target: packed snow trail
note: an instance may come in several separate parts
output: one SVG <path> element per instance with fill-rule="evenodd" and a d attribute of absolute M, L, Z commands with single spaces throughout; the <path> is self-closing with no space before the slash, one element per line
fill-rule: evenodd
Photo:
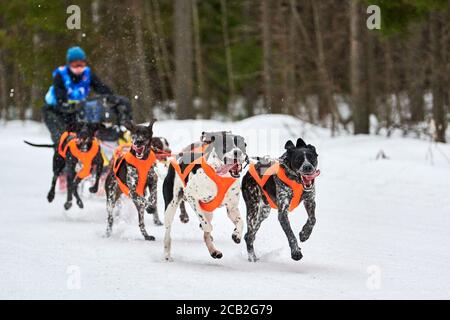
<path fill-rule="evenodd" d="M 227 129 L 246 136 L 249 156 L 269 154 L 274 157 L 281 155 L 285 141 L 300 136 L 318 148 L 321 176 L 316 179 L 317 199 L 317 223 L 310 239 L 301 245 L 304 257 L 299 263 L 291 260 L 287 240 L 280 226 L 275 210 L 263 224 L 255 242 L 256 252 L 261 259 L 258 263 L 248 263 L 244 240 L 237 246 L 231 239 L 233 225 L 222 208 L 216 211 L 213 222 L 215 243 L 225 256 L 220 260 L 212 260 L 204 244 L 196 216 L 188 206 L 191 221 L 185 226 L 176 218 L 173 228 L 173 263 L 163 261 L 163 228 L 152 225 L 152 216 L 146 215 L 147 230 L 157 238 L 155 242 L 144 241 L 139 231 L 136 210 L 128 200 L 123 201 L 121 222 L 115 224 L 112 238 L 103 238 L 106 225 L 105 199 L 84 195 L 85 209 L 81 210 L 75 206 L 66 213 L 63 208 L 65 195 L 58 193 L 53 204 L 47 203 L 46 197 L 51 181 L 51 150 L 31 147 L 22 143 L 23 139 L 39 142 L 49 142 L 49 136 L 43 124 L 12 122 L 0 126 L 1 197 L 0 224 L 0 298 L 65 299 L 97 298 L 136 299 L 295 299 L 355 298 L 360 299 L 433 298 L 450 299 L 450 162 L 450 146 L 403 138 L 389 138 L 370 136 L 330 138 L 328 132 L 286 116 L 257 116 L 237 123 L 210 121 L 160 121 L 154 125 L 155 135 L 166 137 L 175 151 L 198 139 L 202 131 Z M 297 235 L 306 220 L 306 210 L 301 206 L 290 215 L 293 230 Z M 389 159 L 374 160 L 381 148 Z M 163 219 L 163 199 L 159 192 L 158 208 Z M 241 214 L 245 218 L 245 204 L 241 198 Z"/>

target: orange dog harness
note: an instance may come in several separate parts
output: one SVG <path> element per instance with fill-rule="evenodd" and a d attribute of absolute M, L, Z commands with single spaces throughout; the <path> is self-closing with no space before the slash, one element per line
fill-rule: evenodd
<path fill-rule="evenodd" d="M 224 199 L 226 194 L 231 186 L 236 180 L 236 178 L 230 177 L 223 177 L 218 175 L 212 167 L 207 164 L 203 155 L 188 164 L 186 168 L 182 171 L 180 166 L 176 160 L 172 159 L 170 161 L 173 167 L 183 182 L 184 186 L 186 186 L 186 179 L 196 164 L 201 166 L 207 176 L 216 184 L 217 189 L 217 193 L 214 199 L 208 202 L 199 201 L 200 208 L 207 212 L 212 212 L 219 207 L 222 203 Z"/>
<path fill-rule="evenodd" d="M 98 142 L 94 139 L 93 139 L 91 147 L 88 151 L 84 152 L 79 149 L 76 143 L 76 139 L 71 139 L 66 146 L 65 150 L 64 155 L 66 155 L 67 149 L 70 150 L 71 154 L 79 161 L 81 162 L 82 166 L 81 170 L 77 171 L 77 177 L 81 179 L 88 177 L 91 173 L 92 166 L 92 162 L 98 153 L 100 148 Z"/>
<path fill-rule="evenodd" d="M 271 208 L 278 209 L 277 204 L 271 199 L 269 194 L 264 188 L 264 186 L 272 175 L 276 174 L 279 179 L 293 190 L 293 194 L 290 205 L 288 210 L 293 211 L 300 204 L 304 188 L 302 184 L 288 178 L 285 172 L 285 169 L 278 164 L 280 163 L 275 163 L 265 171 L 262 177 L 260 177 L 254 165 L 255 164 L 250 164 L 249 169 L 250 174 L 261 188 Z"/>
<path fill-rule="evenodd" d="M 72 132 L 65 131 L 61 136 L 59 142 L 57 151 L 65 160 L 67 151 L 68 147 L 68 144 L 65 145 L 63 149 L 63 146 L 64 142 L 70 137 L 76 137 L 76 133 Z"/>
<path fill-rule="evenodd" d="M 133 155 L 129 150 L 123 157 L 119 157 L 115 159 L 113 166 L 113 170 L 120 189 L 125 195 L 129 196 L 130 191 L 128 186 L 122 181 L 120 179 L 117 174 L 121 164 L 125 160 L 129 164 L 136 168 L 138 175 L 138 182 L 136 188 L 136 193 L 140 196 L 144 196 L 147 182 L 148 173 L 151 168 L 156 162 L 156 157 L 153 151 L 151 151 L 147 159 L 143 160 L 139 159 Z"/>

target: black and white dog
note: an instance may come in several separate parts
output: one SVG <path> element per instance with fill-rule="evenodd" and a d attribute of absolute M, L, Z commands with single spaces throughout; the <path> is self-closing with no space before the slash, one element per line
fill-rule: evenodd
<path fill-rule="evenodd" d="M 274 171 L 265 174 L 269 176 L 263 187 L 249 171 L 244 177 L 242 183 L 242 191 L 247 210 L 247 232 L 245 236 L 249 261 L 257 261 L 253 245 L 256 234 L 261 224 L 269 215 L 271 208 L 269 202 L 278 208 L 278 219 L 288 239 L 292 259 L 299 260 L 303 257 L 295 235 L 291 228 L 288 216 L 292 203 L 297 206 L 302 200 L 309 218 L 299 234 L 300 241 L 304 242 L 309 238 L 316 222 L 315 213 L 315 187 L 314 180 L 320 172 L 317 168 L 318 162 L 318 155 L 314 146 L 305 143 L 302 139 L 298 139 L 295 146 L 292 141 L 288 141 L 285 146 L 286 151 L 279 159 L 277 164 L 266 159 L 260 159 L 254 167 L 259 176 L 263 175 L 264 168 L 275 166 L 283 171 L 284 175 L 278 174 Z M 294 199 L 296 194 L 298 199 Z"/>
<path fill-rule="evenodd" d="M 78 207 L 83 208 L 84 205 L 78 193 L 78 186 L 82 179 L 88 176 L 95 170 L 96 175 L 94 185 L 89 188 L 90 193 L 95 193 L 98 191 L 99 181 L 103 168 L 103 159 L 101 155 L 100 147 L 95 138 L 95 134 L 101 125 L 97 124 L 82 123 L 78 123 L 69 126 L 61 137 L 58 145 L 41 145 L 24 141 L 28 144 L 37 147 L 54 147 L 53 164 L 53 174 L 51 186 L 47 196 L 48 201 L 51 202 L 55 199 L 55 188 L 58 177 L 62 174 L 64 170 L 67 172 L 67 199 L 63 207 L 67 210 L 71 208 L 73 196 L 75 197 Z M 76 169 L 81 166 L 81 169 L 76 173 Z"/>
<path fill-rule="evenodd" d="M 129 158 L 124 155 L 120 156 L 113 162 L 105 182 L 105 188 L 107 199 L 107 210 L 108 214 L 106 234 L 107 238 L 111 235 L 114 220 L 113 213 L 116 204 L 119 198 L 122 193 L 128 193 L 128 195 L 135 205 L 138 212 L 139 226 L 141 232 L 145 240 L 156 240 L 153 236 L 149 235 L 145 229 L 144 216 L 145 211 L 156 214 L 157 212 L 156 204 L 157 190 L 157 175 L 154 169 L 154 164 L 157 158 L 150 158 L 155 155 L 152 150 L 151 145 L 153 134 L 153 125 L 156 120 L 152 120 L 148 126 L 140 125 L 135 125 L 131 123 L 126 124 L 127 129 L 131 132 L 132 145 L 129 154 Z M 146 175 L 140 179 L 139 173 Z M 139 172 L 141 165 L 146 167 Z M 159 222 L 159 217 L 155 219 Z"/>
<path fill-rule="evenodd" d="M 214 245 L 211 234 L 212 226 L 213 210 L 220 206 L 226 206 L 228 216 L 235 226 L 232 236 L 233 242 L 240 243 L 242 237 L 243 223 L 238 206 L 240 193 L 239 178 L 243 163 L 247 161 L 246 146 L 243 137 L 226 132 L 202 133 L 201 142 L 193 144 L 181 152 L 176 160 L 172 161 L 163 185 L 163 192 L 165 204 L 165 226 L 166 230 L 164 244 L 166 260 L 171 261 L 171 228 L 176 210 L 182 201 L 188 202 L 199 218 L 201 227 L 204 233 L 204 240 L 210 255 L 214 258 L 220 259 L 223 255 Z M 209 204 L 208 208 L 202 204 Z"/>

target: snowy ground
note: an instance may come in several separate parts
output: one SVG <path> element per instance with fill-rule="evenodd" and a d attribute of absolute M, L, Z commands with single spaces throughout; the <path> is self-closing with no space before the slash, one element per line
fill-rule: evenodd
<path fill-rule="evenodd" d="M 222 123 L 211 121 L 163 121 L 155 124 L 155 134 L 167 137 L 174 151 L 197 139 L 203 130 L 229 129 L 246 136 L 250 155 L 280 155 L 286 139 L 301 136 L 317 146 L 322 174 L 317 180 L 317 224 L 310 240 L 302 245 L 303 259 L 299 262 L 291 261 L 287 242 L 274 212 L 262 226 L 254 246 L 261 259 L 258 263 L 248 263 L 244 242 L 237 246 L 231 239 L 232 225 L 222 208 L 217 211 L 214 220 L 214 239 L 224 254 L 223 260 L 213 260 L 207 253 L 196 218 L 191 214 L 191 222 L 184 226 L 176 219 L 173 234 L 173 263 L 163 261 L 163 227 L 155 227 L 147 215 L 147 229 L 158 238 L 155 242 L 144 242 L 138 230 L 135 210 L 128 201 L 124 202 L 122 220 L 115 228 L 112 239 L 103 238 L 106 216 L 104 199 L 85 196 L 85 210 L 74 207 L 66 214 L 63 209 L 63 194 L 58 194 L 54 203 L 48 204 L 46 199 L 51 177 L 51 150 L 28 147 L 22 143 L 23 138 L 43 143 L 49 141 L 45 127 L 40 124 L 13 122 L 1 126 L 0 181 L 0 299 L 31 298 L 77 299 L 81 298 L 196 299 L 297 299 L 354 298 L 358 299 L 431 298 L 450 298 L 450 145 L 432 145 L 426 141 L 398 138 L 389 139 L 371 136 L 330 138 L 328 132 L 284 116 L 260 116 L 236 123 Z M 294 229 L 297 234 L 306 219 L 306 211 L 301 207 L 290 215 Z M 377 153 L 382 149 L 390 159 L 375 160 Z M 159 208 L 162 217 L 163 202 L 160 197 Z M 241 213 L 245 216 L 244 204 L 241 200 Z"/>

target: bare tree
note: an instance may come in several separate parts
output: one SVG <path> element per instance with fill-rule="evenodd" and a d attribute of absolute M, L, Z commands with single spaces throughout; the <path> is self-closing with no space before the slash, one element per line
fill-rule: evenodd
<path fill-rule="evenodd" d="M 156 69 L 162 101 L 163 103 L 167 103 L 169 99 L 169 95 L 166 81 L 167 75 L 165 71 L 161 48 L 160 46 L 159 37 L 156 30 L 156 24 L 153 13 L 154 9 L 151 1 L 145 1 L 144 6 L 145 18 L 146 24 L 151 36 L 151 44 L 153 51 L 153 55 L 155 59 Z"/>
<path fill-rule="evenodd" d="M 369 133 L 369 112 L 367 103 L 365 103 L 362 85 L 362 54 L 360 34 L 361 27 L 360 26 L 360 9 L 358 0 L 350 0 L 350 41 L 351 45 L 350 50 L 350 78 L 352 101 L 353 110 L 354 132 L 356 134 L 365 134 Z"/>
<path fill-rule="evenodd" d="M 227 4 L 226 0 L 221 0 L 221 19 L 223 34 L 225 51 L 227 71 L 228 79 L 229 99 L 232 101 L 235 95 L 235 88 L 234 79 L 233 64 L 232 60 L 230 40 L 228 23 Z"/>
<path fill-rule="evenodd" d="M 175 0 L 175 32 L 174 36 L 175 40 L 174 46 L 175 48 L 175 94 L 177 105 L 176 115 L 178 119 L 194 118 L 195 116 L 192 105 L 193 85 L 193 65 L 192 30 L 192 7 L 191 0 Z"/>
<path fill-rule="evenodd" d="M 446 142 L 446 137 L 445 135 L 447 127 L 447 114 L 445 106 L 445 102 L 446 90 L 445 86 L 446 56 L 448 53 L 444 51 L 445 45 L 443 40 L 445 39 L 443 29 L 444 31 L 444 25 L 443 18 L 441 13 L 432 13 L 431 15 L 432 59 L 432 77 L 433 109 L 433 119 L 435 123 L 436 131 L 436 141 L 441 142 Z"/>
<path fill-rule="evenodd" d="M 136 55 L 135 68 L 138 73 L 139 81 L 139 86 L 142 97 L 138 97 L 141 101 L 140 105 L 141 109 L 141 113 L 145 121 L 149 119 L 153 118 L 152 109 L 154 102 L 150 80 L 149 74 L 147 70 L 147 60 L 145 52 L 144 45 L 142 22 L 141 10 L 140 10 L 142 2 L 132 1 L 133 20 L 134 32 L 134 36 L 136 44 Z"/>
<path fill-rule="evenodd" d="M 212 115 L 212 111 L 208 96 L 207 91 L 206 83 L 204 77 L 204 67 L 202 54 L 201 37 L 201 31 L 199 15 L 198 10 L 198 0 L 192 0 L 193 23 L 194 31 L 195 60 L 196 72 L 196 76 L 198 84 L 198 93 L 200 97 L 201 102 L 200 107 L 203 117 L 207 119 L 210 119 Z M 234 93 L 234 86 L 233 91 Z"/>
<path fill-rule="evenodd" d="M 261 18 L 262 30 L 263 54 L 263 66 L 264 88 L 264 102 L 266 109 L 273 113 L 281 113 L 280 104 L 274 104 L 273 97 L 274 97 L 273 70 L 272 45 L 272 41 L 271 20 L 272 12 L 271 8 L 272 2 L 271 0 L 262 0 L 261 3 L 262 20 Z"/>
<path fill-rule="evenodd" d="M 3 50 L 0 46 L 0 120 L 3 116 L 7 121 L 8 117 L 8 97 L 9 93 L 7 88 L 7 84 L 6 65 L 4 61 L 3 52 Z"/>

